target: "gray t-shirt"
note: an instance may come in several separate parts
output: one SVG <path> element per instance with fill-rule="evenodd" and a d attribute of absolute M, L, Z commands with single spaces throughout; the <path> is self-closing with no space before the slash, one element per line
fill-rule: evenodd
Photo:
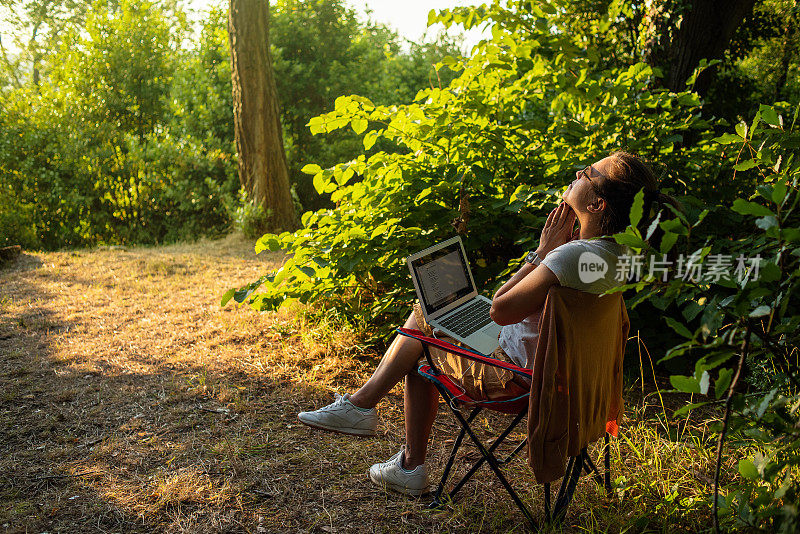
<path fill-rule="evenodd" d="M 561 245 L 546 255 L 539 268 L 543 265 L 550 269 L 557 277 L 561 286 L 567 287 L 596 294 L 602 294 L 607 290 L 622 284 L 623 280 L 617 280 L 618 257 L 629 253 L 628 248 L 615 242 L 602 239 L 578 239 Z M 515 324 L 507 325 L 502 328 L 499 341 L 501 347 L 517 365 L 525 367 L 528 355 L 535 351 L 538 340 L 538 324 L 541 313 L 536 313 Z"/>

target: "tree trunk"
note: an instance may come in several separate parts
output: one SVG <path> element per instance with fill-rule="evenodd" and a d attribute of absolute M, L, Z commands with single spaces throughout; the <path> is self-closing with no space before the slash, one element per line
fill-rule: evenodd
<path fill-rule="evenodd" d="M 40 54 L 37 49 L 36 38 L 41 22 L 37 22 L 33 29 L 29 44 L 29 49 L 32 54 L 32 83 L 34 87 L 38 89 L 40 81 L 39 64 L 40 58 Z"/>
<path fill-rule="evenodd" d="M 722 57 L 734 32 L 746 15 L 752 11 L 755 0 L 670 0 L 663 2 L 654 2 L 647 15 L 648 19 L 645 30 L 648 34 L 648 39 L 643 52 L 646 60 L 650 65 L 663 68 L 665 74 L 664 85 L 672 91 L 684 91 L 686 81 L 702 59 L 717 59 Z M 695 90 L 702 95 L 709 89 L 712 75 L 711 69 L 707 69 L 696 79 Z"/>
<path fill-rule="evenodd" d="M 290 186 L 281 128 L 277 93 L 269 50 L 268 30 L 269 0 L 230 0 L 228 29 L 231 54 L 233 104 L 239 180 L 251 198 L 270 212 L 269 222 L 275 229 L 291 230 L 297 227 L 297 217 L 290 192 Z"/>
<path fill-rule="evenodd" d="M 774 100 L 778 101 L 781 97 L 787 82 L 789 68 L 793 54 L 795 51 L 795 36 L 797 32 L 797 17 L 795 11 L 791 11 L 786 15 L 785 22 L 784 39 L 782 45 L 782 52 L 779 67 L 779 74 L 775 85 Z"/>

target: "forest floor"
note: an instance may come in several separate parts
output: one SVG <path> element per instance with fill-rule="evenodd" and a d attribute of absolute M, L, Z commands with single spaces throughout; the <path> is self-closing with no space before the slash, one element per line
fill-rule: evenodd
<path fill-rule="evenodd" d="M 523 517 L 487 469 L 466 486 L 453 506 L 443 511 L 428 511 L 428 499 L 410 499 L 376 487 L 367 480 L 367 467 L 394 454 L 403 442 L 402 391 L 399 387 L 379 405 L 381 421 L 377 438 L 356 438 L 309 429 L 297 422 L 296 413 L 332 402 L 332 391 L 350 392 L 366 378 L 379 359 L 378 351 L 365 345 L 359 333 L 336 319 L 314 317 L 298 306 L 259 314 L 246 307 L 218 305 L 226 289 L 252 281 L 281 262 L 281 254 L 253 255 L 253 243 L 234 234 L 225 239 L 181 245 L 23 254 L 14 265 L 0 269 L 0 532 L 521 532 L 525 530 Z M 713 469 L 706 422 L 665 423 L 658 394 L 638 392 L 639 383 L 628 388 L 624 439 L 612 440 L 613 497 L 608 497 L 588 476 L 581 480 L 561 531 L 691 531 L 709 523 L 696 504 L 707 502 Z M 441 414 L 434 427 L 429 465 L 437 481 L 457 428 L 452 417 Z M 508 466 L 511 480 L 540 519 L 542 494 L 522 458 Z M 495 430 L 504 421 L 489 417 L 477 426 Z M 466 448 L 461 460 L 478 458 L 476 448 Z"/>

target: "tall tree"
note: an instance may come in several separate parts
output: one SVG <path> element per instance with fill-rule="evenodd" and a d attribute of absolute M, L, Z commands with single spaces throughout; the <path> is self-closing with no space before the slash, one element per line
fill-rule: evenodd
<path fill-rule="evenodd" d="M 661 2 L 653 2 L 646 14 L 646 26 L 647 42 L 644 48 L 644 56 L 649 64 L 664 68 L 665 76 L 664 84 L 673 91 L 683 90 L 686 81 L 702 59 L 717 59 L 722 57 L 735 31 L 746 15 L 752 11 L 756 0 L 669 0 Z M 696 79 L 695 89 L 701 94 L 705 94 L 710 85 L 712 73 L 708 69 Z"/>
<path fill-rule="evenodd" d="M 271 213 L 270 220 L 274 227 L 287 230 L 297 228 L 297 217 L 290 192 L 289 177 L 281 128 L 277 93 L 269 49 L 269 0 L 230 0 L 228 26 L 231 56 L 231 67 L 235 136 L 238 158 L 238 170 L 240 182 L 254 200 Z"/>
<path fill-rule="evenodd" d="M 5 68 L 9 71 L 15 85 L 19 86 L 24 75 L 30 74 L 30 83 L 38 87 L 42 76 L 41 65 L 47 55 L 55 53 L 58 47 L 63 34 L 71 29 L 82 28 L 92 0 L 0 0 L 0 6 L 6 13 L 1 22 L 11 28 L 14 48 L 18 49 L 20 57 L 14 62 L 10 62 L 5 48 L 0 44 L 0 54 Z"/>

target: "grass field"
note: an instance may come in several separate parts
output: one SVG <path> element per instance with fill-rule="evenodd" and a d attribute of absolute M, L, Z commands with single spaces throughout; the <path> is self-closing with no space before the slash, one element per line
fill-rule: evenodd
<path fill-rule="evenodd" d="M 311 315 L 298 307 L 260 315 L 247 308 L 218 305 L 224 290 L 251 280 L 281 262 L 280 254 L 254 256 L 251 242 L 234 235 L 222 240 L 175 246 L 24 254 L 15 265 L 0 270 L 0 532 L 524 532 L 523 517 L 488 471 L 467 486 L 458 501 L 445 511 L 427 511 L 427 499 L 412 500 L 371 485 L 366 474 L 368 467 L 398 451 L 403 437 L 400 387 L 379 406 L 382 419 L 377 438 L 353 438 L 309 429 L 297 423 L 296 412 L 332 402 L 332 390 L 351 391 L 366 378 L 379 359 L 378 350 L 364 346 L 363 337 L 339 320 Z M 613 441 L 612 464 L 615 495 L 609 499 L 589 478 L 582 479 L 561 531 L 697 531 L 711 526 L 704 499 L 708 501 L 714 461 L 703 452 L 710 437 L 703 420 L 666 424 L 651 375 L 643 395 L 640 383 L 630 385 L 623 439 Z M 451 417 L 441 412 L 434 428 L 430 462 L 434 477 L 439 475 L 457 427 Z M 523 459 L 510 466 L 511 479 L 540 516 L 541 488 L 535 485 Z M 497 429 L 502 421 L 487 418 L 480 426 Z M 477 458 L 477 450 L 466 448 L 465 459 Z M 687 399 L 667 398 L 665 403 L 684 403 Z"/>

